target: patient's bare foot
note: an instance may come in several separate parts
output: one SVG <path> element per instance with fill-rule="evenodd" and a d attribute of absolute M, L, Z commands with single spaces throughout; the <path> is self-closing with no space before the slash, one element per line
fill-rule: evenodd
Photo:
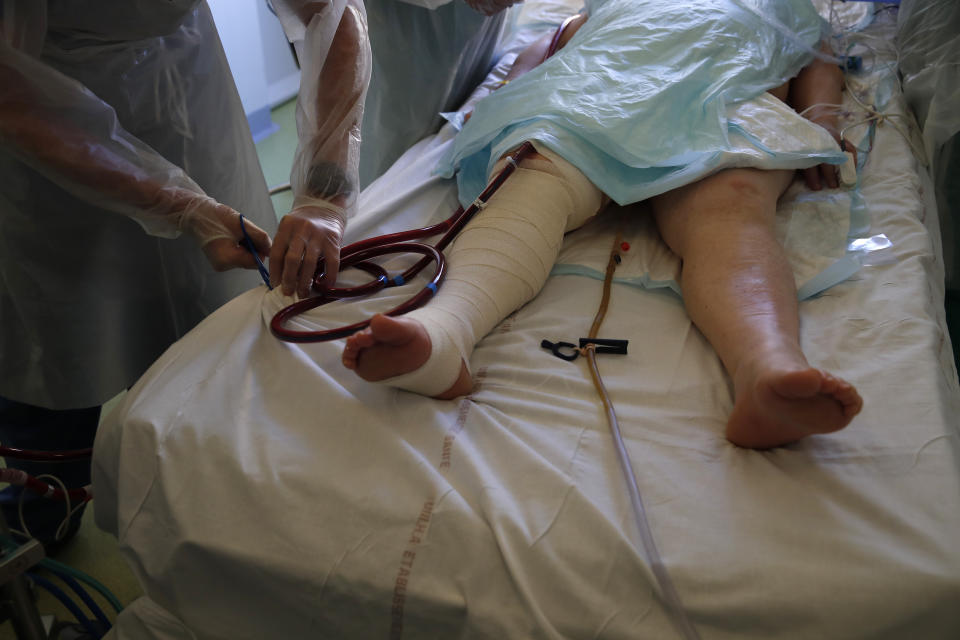
<path fill-rule="evenodd" d="M 862 398 L 851 384 L 830 374 L 805 365 L 781 368 L 741 366 L 735 378 L 736 400 L 727 425 L 726 435 L 731 442 L 743 447 L 763 449 L 789 444 L 812 434 L 833 432 L 844 428 L 862 408 Z"/>
<path fill-rule="evenodd" d="M 414 371 L 426 362 L 431 352 L 431 343 L 428 333 L 418 321 L 401 317 L 396 318 L 378 314 L 372 318 L 368 327 L 348 337 L 342 356 L 344 366 L 354 371 L 364 380 L 375 382 Z M 469 393 L 472 388 L 472 379 L 464 363 L 458 378 L 450 388 L 434 397 L 441 399 L 450 399 Z"/>

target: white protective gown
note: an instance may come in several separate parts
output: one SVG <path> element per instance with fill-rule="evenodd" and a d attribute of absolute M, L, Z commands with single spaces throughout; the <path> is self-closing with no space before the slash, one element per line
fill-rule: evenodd
<path fill-rule="evenodd" d="M 301 67 L 301 83 L 297 106 L 298 145 L 290 175 L 295 209 L 302 206 L 320 207 L 344 221 L 355 215 L 359 190 L 384 172 L 413 144 L 439 129 L 442 122 L 439 113 L 459 105 L 491 68 L 504 22 L 503 12 L 488 17 L 459 0 L 272 0 L 289 42 L 294 44 Z"/>
<path fill-rule="evenodd" d="M 488 17 L 459 0 L 429 9 L 431 3 L 420 0 L 366 0 L 373 58 L 371 81 L 365 104 L 363 125 L 364 141 L 360 149 L 360 183 L 362 187 L 381 175 L 413 144 L 438 130 L 443 123 L 440 113 L 457 109 L 484 78 L 495 61 L 496 47 L 505 23 L 506 12 L 500 12 Z"/>
<path fill-rule="evenodd" d="M 128 386 L 173 342 L 220 305 L 260 282 L 257 272 L 237 269 L 218 274 L 210 267 L 196 239 L 181 233 L 169 213 L 131 204 L 122 195 L 75 180 L 70 171 L 47 163 L 43 150 L 27 149 L 0 125 L 0 345 L 0 396 L 48 408 L 63 409 L 99 405 Z M 1 0 L 0 72 L 17 74 L 19 85 L 0 81 L 0 117 L 25 97 L 52 124 L 46 145 L 58 145 L 57 132 L 67 129 L 85 134 L 84 153 L 112 159 L 120 171 L 209 196 L 236 209 L 273 236 L 277 224 L 249 130 L 210 11 L 202 0 Z"/>

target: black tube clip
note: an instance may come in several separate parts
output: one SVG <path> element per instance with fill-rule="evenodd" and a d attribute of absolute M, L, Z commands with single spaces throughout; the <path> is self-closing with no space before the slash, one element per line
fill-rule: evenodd
<path fill-rule="evenodd" d="M 589 344 L 593 344 L 595 352 L 599 354 L 614 354 L 627 355 L 628 340 L 591 338 L 580 338 L 579 343 L 581 350 Z"/>
<path fill-rule="evenodd" d="M 549 350 L 557 357 L 566 361 L 574 361 L 582 353 L 582 349 L 588 345 L 593 345 L 594 351 L 599 354 L 627 354 L 628 340 L 589 338 L 580 338 L 579 343 L 580 347 L 568 342 L 560 342 L 554 343 L 545 339 L 541 341 L 541 347 Z"/>
<path fill-rule="evenodd" d="M 567 342 L 560 342 L 554 343 L 544 339 L 541 343 L 541 347 L 551 350 L 554 356 L 566 361 L 574 361 L 580 354 L 580 352 L 574 344 Z M 561 349 L 569 350 L 569 352 L 563 352 Z"/>

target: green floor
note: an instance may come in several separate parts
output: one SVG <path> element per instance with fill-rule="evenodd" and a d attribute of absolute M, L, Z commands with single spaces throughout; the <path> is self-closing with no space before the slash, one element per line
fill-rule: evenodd
<path fill-rule="evenodd" d="M 279 130 L 256 145 L 267 184 L 270 188 L 289 183 L 291 167 L 297 144 L 297 137 L 295 123 L 295 100 L 290 100 L 272 111 L 272 119 L 280 126 Z M 288 190 L 272 196 L 278 218 L 290 211 L 293 201 L 292 193 Z"/>
<path fill-rule="evenodd" d="M 136 580 L 120 554 L 117 542 L 112 536 L 98 529 L 93 520 L 92 504 L 85 512 L 81 529 L 74 540 L 62 550 L 56 559 L 90 575 L 103 584 L 126 606 L 143 593 Z M 272 118 L 281 127 L 278 131 L 256 145 L 267 183 L 271 187 L 288 182 L 290 169 L 296 148 L 296 132 L 294 120 L 295 100 L 291 100 L 272 111 Z M 59 620 L 71 620 L 75 619 L 61 603 L 41 589 L 37 594 L 37 608 L 42 616 L 54 615 Z M 278 218 L 289 211 L 293 200 L 291 193 L 287 191 L 273 196 L 274 205 Z M 11 622 L 0 623 L 0 640 L 17 640 Z M 115 619 L 114 612 L 99 594 L 91 593 L 95 601 L 111 620 Z M 105 416 L 120 399 L 122 394 L 103 407 Z M 90 612 L 81 606 L 87 616 Z"/>

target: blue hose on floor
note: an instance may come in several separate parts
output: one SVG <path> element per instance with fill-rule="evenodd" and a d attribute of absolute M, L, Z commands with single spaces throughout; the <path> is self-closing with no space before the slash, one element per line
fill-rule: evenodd
<path fill-rule="evenodd" d="M 48 568 L 51 572 L 62 581 L 79 597 L 94 616 L 104 632 L 111 627 L 111 623 L 103 611 L 83 587 L 73 578 L 68 573 L 52 570 Z"/>
<path fill-rule="evenodd" d="M 46 590 L 66 607 L 70 612 L 84 628 L 88 632 L 95 638 L 102 638 L 103 632 L 99 631 L 90 619 L 86 617 L 82 611 L 71 598 L 58 587 L 48 580 L 36 574 L 28 572 L 25 575 L 38 586 Z"/>

